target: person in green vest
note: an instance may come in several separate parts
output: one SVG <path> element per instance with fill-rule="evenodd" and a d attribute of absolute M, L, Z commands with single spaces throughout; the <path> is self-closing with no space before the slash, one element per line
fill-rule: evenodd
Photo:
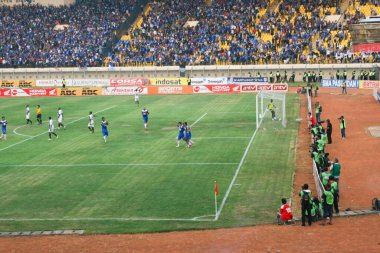
<path fill-rule="evenodd" d="M 339 162 L 338 158 L 335 158 L 333 162 L 330 167 L 330 169 L 331 175 L 334 177 L 335 183 L 336 181 L 339 186 L 339 182 L 341 170 L 341 164 Z"/>
<path fill-rule="evenodd" d="M 303 77 L 303 82 L 306 82 L 307 80 L 307 72 L 304 72 Z"/>
<path fill-rule="evenodd" d="M 343 75 L 343 79 L 346 80 L 347 80 L 347 70 L 344 70 Z"/>
<path fill-rule="evenodd" d="M 326 220 L 331 226 L 332 222 L 332 214 L 333 210 L 334 196 L 331 189 L 331 185 L 329 183 L 325 186 L 325 190 L 323 192 L 323 197 L 322 195 L 323 203 L 323 207 L 324 217 L 322 225 L 324 225 L 326 224 Z"/>
<path fill-rule="evenodd" d="M 312 223 L 311 208 L 311 204 L 312 194 L 307 183 L 302 186 L 301 192 L 300 190 L 299 195 L 301 199 L 302 221 L 302 226 L 305 226 L 306 216 L 308 217 L 308 224 L 310 227 Z"/>
<path fill-rule="evenodd" d="M 309 70 L 307 74 L 307 79 L 310 84 L 312 81 L 312 75 Z"/>
<path fill-rule="evenodd" d="M 319 220 L 323 217 L 323 211 L 322 205 L 317 196 L 312 199 L 312 210 L 311 208 L 312 221 L 315 222 Z"/>
<path fill-rule="evenodd" d="M 360 72 L 360 76 L 359 80 L 364 80 L 364 72 L 362 69 Z"/>
<path fill-rule="evenodd" d="M 334 202 L 333 206 L 336 214 L 339 214 L 339 192 L 338 185 L 334 178 L 334 176 L 330 175 L 329 180 L 334 197 Z"/>
<path fill-rule="evenodd" d="M 365 71 L 364 72 L 364 80 L 368 80 L 369 72 Z"/>
<path fill-rule="evenodd" d="M 274 76 L 271 70 L 270 72 L 270 83 L 274 83 Z"/>
<path fill-rule="evenodd" d="M 317 97 L 318 95 L 318 93 L 319 87 L 317 83 L 315 83 L 314 86 L 314 96 Z"/>
<path fill-rule="evenodd" d="M 342 84 L 342 94 L 347 94 L 347 86 L 346 81 L 343 81 Z"/>
<path fill-rule="evenodd" d="M 346 138 L 346 122 L 344 117 L 343 115 L 339 118 L 340 124 L 341 134 L 341 138 L 344 139 Z"/>
<path fill-rule="evenodd" d="M 316 76 L 316 74 L 313 70 L 312 73 L 312 81 L 315 82 L 317 81 Z"/>
<path fill-rule="evenodd" d="M 279 71 L 277 71 L 276 74 L 276 82 L 280 82 L 281 80 L 281 76 Z"/>
<path fill-rule="evenodd" d="M 321 115 L 321 108 L 322 108 L 319 102 L 316 102 L 315 107 L 315 111 L 316 119 L 317 123 L 321 122 L 320 113 Z"/>
<path fill-rule="evenodd" d="M 321 71 L 319 71 L 319 82 L 321 82 L 323 78 L 323 72 Z"/>
<path fill-rule="evenodd" d="M 323 167 L 322 172 L 320 176 L 323 186 L 326 186 L 328 183 L 330 175 L 329 170 L 328 172 L 327 168 L 324 168 Z"/>
<path fill-rule="evenodd" d="M 307 91 L 310 97 L 312 97 L 312 87 L 310 83 L 308 83 L 307 86 Z"/>
<path fill-rule="evenodd" d="M 258 72 L 257 77 L 260 78 L 261 78 L 261 76 L 260 72 Z"/>
<path fill-rule="evenodd" d="M 287 82 L 287 72 L 285 69 L 283 80 L 281 81 L 286 82 Z"/>
<path fill-rule="evenodd" d="M 352 71 L 352 76 L 351 80 L 355 80 L 356 76 L 356 71 L 354 71 L 356 70 Z"/>
<path fill-rule="evenodd" d="M 340 78 L 340 72 L 341 71 L 337 70 L 336 75 L 336 79 L 339 80 Z"/>

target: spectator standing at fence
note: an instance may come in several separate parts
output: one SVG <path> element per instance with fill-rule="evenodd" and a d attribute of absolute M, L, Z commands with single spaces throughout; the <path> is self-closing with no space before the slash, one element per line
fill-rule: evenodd
<path fill-rule="evenodd" d="M 318 93 L 319 87 L 317 83 L 315 83 L 314 88 L 314 96 L 317 97 L 318 95 Z"/>
<path fill-rule="evenodd" d="M 63 77 L 62 84 L 62 88 L 66 88 L 66 81 Z"/>
<path fill-rule="evenodd" d="M 352 73 L 352 77 L 351 80 L 355 80 L 356 76 L 356 72 L 355 69 Z"/>
<path fill-rule="evenodd" d="M 329 180 L 330 186 L 331 184 L 331 189 L 333 193 L 334 198 L 334 202 L 333 206 L 336 214 L 339 214 L 339 207 L 338 203 L 339 199 L 339 192 L 338 185 L 334 178 L 334 176 L 330 175 Z"/>
<path fill-rule="evenodd" d="M 331 174 L 334 178 L 335 182 L 337 182 L 339 188 L 339 182 L 341 170 L 341 164 L 339 162 L 338 158 L 335 158 L 333 163 L 330 166 L 330 170 Z"/>
<path fill-rule="evenodd" d="M 342 84 L 342 94 L 347 94 L 347 85 L 346 81 L 343 81 Z"/>
<path fill-rule="evenodd" d="M 346 138 L 346 122 L 343 115 L 339 118 L 340 124 L 341 134 L 341 138 L 344 139 Z"/>
<path fill-rule="evenodd" d="M 301 197 L 301 201 L 302 219 L 302 226 L 305 226 L 306 218 L 307 215 L 308 217 L 308 223 L 310 227 L 312 222 L 311 209 L 311 198 L 312 194 L 309 188 L 308 184 L 304 184 L 301 191 L 300 190 L 299 196 Z"/>
<path fill-rule="evenodd" d="M 332 222 L 332 215 L 333 211 L 334 197 L 333 193 L 331 189 L 331 185 L 329 184 L 327 184 L 324 191 L 323 196 L 323 208 L 324 216 L 323 223 L 320 225 L 324 225 L 326 224 L 326 220 L 331 226 Z"/>
<path fill-rule="evenodd" d="M 332 125 L 330 121 L 330 119 L 327 119 L 326 121 L 327 125 L 326 130 L 327 138 L 328 142 L 326 143 L 331 144 L 332 144 Z"/>
<path fill-rule="evenodd" d="M 316 102 L 315 106 L 316 122 L 319 123 L 321 122 L 321 118 L 320 117 L 322 109 L 322 107 L 319 102 Z"/>

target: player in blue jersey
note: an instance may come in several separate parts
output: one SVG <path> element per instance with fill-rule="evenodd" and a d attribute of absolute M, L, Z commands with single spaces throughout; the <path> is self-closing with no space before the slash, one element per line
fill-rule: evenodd
<path fill-rule="evenodd" d="M 149 111 L 144 107 L 142 111 L 142 116 L 144 124 L 144 129 L 146 130 L 148 126 L 148 119 Z"/>
<path fill-rule="evenodd" d="M 7 129 L 7 121 L 3 115 L 1 122 L 0 120 L 0 122 L 2 130 L 2 134 L 0 138 L 1 139 L 5 141 L 7 138 L 6 127 Z"/>
<path fill-rule="evenodd" d="M 108 121 L 105 120 L 105 117 L 102 117 L 101 125 L 102 131 L 104 142 L 105 143 L 107 142 L 108 132 Z"/>
<path fill-rule="evenodd" d="M 191 132 L 191 128 L 189 127 L 187 127 L 186 130 L 185 140 L 187 144 L 188 149 L 189 148 L 191 147 L 193 143 L 191 139 L 192 135 Z"/>
<path fill-rule="evenodd" d="M 184 140 L 185 134 L 185 130 L 186 132 L 184 124 L 182 122 L 178 122 L 177 126 L 179 131 L 177 139 L 177 146 L 175 147 L 179 147 L 180 142 L 183 138 Z"/>

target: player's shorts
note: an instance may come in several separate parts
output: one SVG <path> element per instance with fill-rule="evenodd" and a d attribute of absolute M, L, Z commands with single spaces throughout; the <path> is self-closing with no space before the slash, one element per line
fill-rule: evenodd
<path fill-rule="evenodd" d="M 6 128 L 2 128 L 2 133 L 5 134 L 6 134 Z"/>
<path fill-rule="evenodd" d="M 94 122 L 92 121 L 88 123 L 88 127 L 94 127 Z"/>
<path fill-rule="evenodd" d="M 182 133 L 180 133 L 177 138 L 179 140 L 184 139 L 184 134 Z"/>
<path fill-rule="evenodd" d="M 30 114 L 26 114 L 26 119 L 29 120 L 30 118 Z"/>
<path fill-rule="evenodd" d="M 186 140 L 190 140 L 191 138 L 191 134 L 186 134 Z"/>
<path fill-rule="evenodd" d="M 146 124 L 148 121 L 148 117 L 147 116 L 143 116 L 143 120 Z"/>
<path fill-rule="evenodd" d="M 136 96 L 134 99 L 135 102 L 138 102 L 139 100 L 138 96 L 137 98 Z"/>
<path fill-rule="evenodd" d="M 108 136 L 108 130 L 102 130 L 103 137 L 104 136 Z"/>
<path fill-rule="evenodd" d="M 49 128 L 48 131 L 50 133 L 54 132 L 54 128 Z"/>
<path fill-rule="evenodd" d="M 40 119 L 42 118 L 42 114 L 37 114 L 37 118 Z"/>
<path fill-rule="evenodd" d="M 58 118 L 57 122 L 58 120 L 58 123 L 62 123 L 63 121 L 63 119 L 62 118 Z"/>

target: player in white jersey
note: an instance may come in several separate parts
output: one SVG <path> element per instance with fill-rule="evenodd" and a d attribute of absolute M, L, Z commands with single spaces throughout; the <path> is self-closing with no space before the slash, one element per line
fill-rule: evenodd
<path fill-rule="evenodd" d="M 58 117 L 57 115 L 58 119 L 58 129 L 62 128 L 61 127 L 65 128 L 64 124 L 63 123 L 63 110 L 60 108 L 58 108 Z"/>
<path fill-rule="evenodd" d="M 91 110 L 89 113 L 88 120 L 89 118 L 88 128 L 93 134 L 94 132 L 94 120 L 95 114 L 94 116 Z"/>
<path fill-rule="evenodd" d="M 29 105 L 26 105 L 26 110 L 25 111 L 26 115 L 25 113 L 26 119 L 26 124 L 29 124 L 29 122 L 32 126 L 32 121 L 30 119 L 30 109 Z"/>
<path fill-rule="evenodd" d="M 49 136 L 49 140 L 51 140 L 51 136 L 52 134 L 56 136 L 57 139 L 58 137 L 58 136 L 54 131 L 54 123 L 52 117 L 49 117 L 49 127 L 48 132 Z"/>
<path fill-rule="evenodd" d="M 134 97 L 135 105 L 136 103 L 139 107 L 139 93 L 140 93 L 138 88 L 136 88 L 135 91 Z"/>

